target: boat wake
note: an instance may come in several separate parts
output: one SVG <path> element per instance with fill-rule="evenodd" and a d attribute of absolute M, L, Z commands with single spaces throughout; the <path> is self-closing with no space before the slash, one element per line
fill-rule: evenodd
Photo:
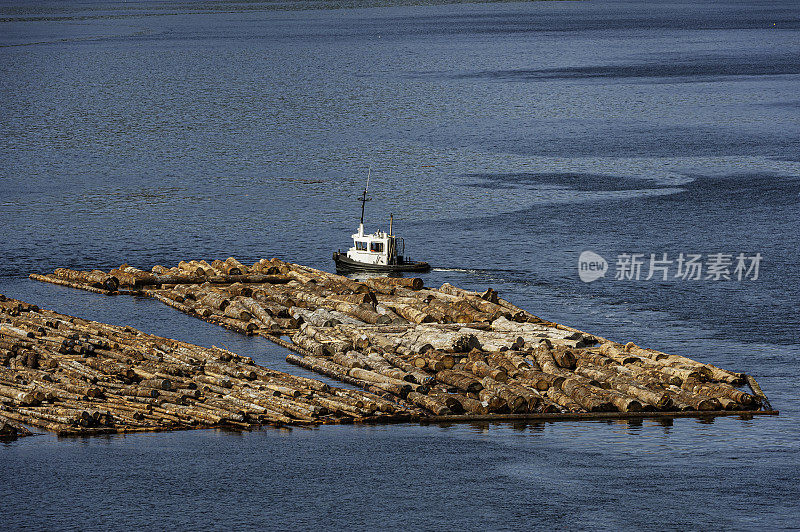
<path fill-rule="evenodd" d="M 474 274 L 495 274 L 499 273 L 514 274 L 520 274 L 525 273 L 520 270 L 504 269 L 482 269 L 468 268 L 446 267 L 432 267 L 432 271 L 449 272 L 454 272 Z"/>
<path fill-rule="evenodd" d="M 432 267 L 431 272 L 450 272 L 463 274 L 467 277 L 472 277 L 474 281 L 483 283 L 486 282 L 502 284 L 526 285 L 533 286 L 550 286 L 551 284 L 549 280 L 532 278 L 530 273 L 519 270 L 509 269 L 489 269 L 446 267 Z"/>

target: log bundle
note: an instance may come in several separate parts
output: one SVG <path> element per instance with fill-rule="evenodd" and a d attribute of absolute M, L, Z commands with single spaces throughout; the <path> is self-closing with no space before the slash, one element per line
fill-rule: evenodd
<path fill-rule="evenodd" d="M 167 430 L 224 426 L 240 429 L 247 429 L 266 424 L 282 426 L 407 420 L 412 412 L 401 405 L 365 391 L 337 388 L 317 380 L 290 375 L 255 364 L 251 359 L 216 347 L 207 348 L 147 334 L 129 327 L 115 326 L 64 315 L 0 295 L 0 437 L 25 435 L 24 425 L 39 427 L 64 435 Z"/>
<path fill-rule="evenodd" d="M 186 313 L 247 335 L 259 334 L 297 353 L 287 356 L 289 362 L 353 386 L 400 407 L 406 415 L 433 416 L 464 415 L 581 414 L 604 412 L 691 412 L 756 411 L 769 404 L 761 391 L 740 389 L 751 377 L 680 356 L 642 348 L 631 342 L 618 343 L 559 324 L 547 322 L 499 297 L 493 289 L 475 293 L 446 284 L 437 289 L 426 288 L 419 278 L 377 278 L 359 282 L 341 276 L 275 259 L 245 265 L 232 257 L 222 261 L 183 261 L 176 267 L 155 266 L 148 272 L 124 265 L 110 272 L 77 272 L 61 269 L 36 279 L 112 293 L 128 292 L 149 296 Z M 118 284 L 115 292 L 101 274 L 113 277 Z"/>

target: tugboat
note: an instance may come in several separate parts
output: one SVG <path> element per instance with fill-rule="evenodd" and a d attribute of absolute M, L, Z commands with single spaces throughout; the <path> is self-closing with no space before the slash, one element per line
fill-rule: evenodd
<path fill-rule="evenodd" d="M 430 270 L 430 265 L 426 262 L 412 261 L 404 256 L 404 240 L 393 235 L 393 215 L 390 215 L 390 225 L 388 234 L 380 230 L 372 234 L 364 234 L 364 221 L 365 203 L 369 200 L 367 193 L 370 178 L 368 172 L 368 178 L 363 194 L 358 199 L 362 202 L 361 217 L 358 232 L 352 235 L 354 246 L 349 249 L 346 254 L 339 251 L 333 253 L 333 259 L 336 265 L 337 272 L 423 272 Z"/>

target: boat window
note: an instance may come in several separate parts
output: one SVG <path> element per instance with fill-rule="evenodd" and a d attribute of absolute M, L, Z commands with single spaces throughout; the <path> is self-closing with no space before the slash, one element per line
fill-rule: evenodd
<path fill-rule="evenodd" d="M 372 242 L 370 246 L 370 250 L 373 252 L 383 252 L 384 246 L 385 245 L 381 242 Z"/>
<path fill-rule="evenodd" d="M 361 241 L 356 241 L 356 249 L 366 251 L 367 249 L 367 242 Z"/>

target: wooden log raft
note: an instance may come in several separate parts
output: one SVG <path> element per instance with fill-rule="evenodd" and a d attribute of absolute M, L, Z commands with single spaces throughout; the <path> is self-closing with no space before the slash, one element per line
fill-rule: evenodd
<path fill-rule="evenodd" d="M 502 413 L 585 412 L 757 411 L 769 405 L 759 388 L 751 393 L 736 388 L 747 380 L 746 376 L 684 357 L 641 348 L 631 342 L 619 343 L 544 320 L 504 300 L 492 289 L 476 293 L 445 284 L 437 289 L 424 287 L 421 279 L 371 279 L 363 282 L 276 259 L 261 259 L 251 266 L 232 258 L 212 261 L 183 261 L 174 268 L 155 267 L 149 272 L 125 265 L 108 273 L 117 277 L 122 287 L 147 288 L 141 292 L 183 312 L 246 334 L 259 334 L 300 354 L 286 360 L 396 402 L 415 415 L 442 415 L 435 412 Z M 51 357 L 38 355 L 42 340 L 27 346 L 21 339 L 11 350 L 0 351 L 0 358 L 28 367 L 54 364 Z M 220 377 L 217 382 L 200 382 L 207 390 L 225 390 L 229 379 L 252 383 L 252 377 L 228 373 L 207 363 L 205 373 L 195 380 Z M 102 384 L 102 380 L 72 359 L 58 364 L 60 373 Z M 194 399 L 190 393 L 162 389 L 158 398 L 133 396 L 140 400 L 157 400 L 175 393 L 179 402 Z M 349 410 L 330 403 L 334 398 L 315 398 L 313 404 L 337 413 Z M 59 272 L 62 277 L 86 280 L 88 273 Z M 308 417 L 307 407 L 297 407 L 293 414 Z M 82 282 L 75 286 L 95 290 L 108 290 Z M 169 414 L 178 420 L 187 418 L 184 411 Z M 176 383 L 176 389 L 187 390 L 186 383 Z M 237 396 L 235 400 L 266 406 Z"/>
<path fill-rule="evenodd" d="M 206 348 L 146 334 L 129 327 L 119 327 L 54 313 L 0 295 L 0 423 L 4 434 L 24 434 L 19 425 L 32 425 L 66 435 L 153 430 L 170 430 L 224 425 L 244 429 L 264 424 L 285 425 L 374 421 L 390 416 L 394 419 L 410 416 L 412 412 L 397 404 L 387 409 L 385 399 L 379 403 L 370 395 L 353 396 L 354 392 L 337 389 L 319 381 L 294 376 L 256 365 L 252 360 L 218 348 Z"/>

